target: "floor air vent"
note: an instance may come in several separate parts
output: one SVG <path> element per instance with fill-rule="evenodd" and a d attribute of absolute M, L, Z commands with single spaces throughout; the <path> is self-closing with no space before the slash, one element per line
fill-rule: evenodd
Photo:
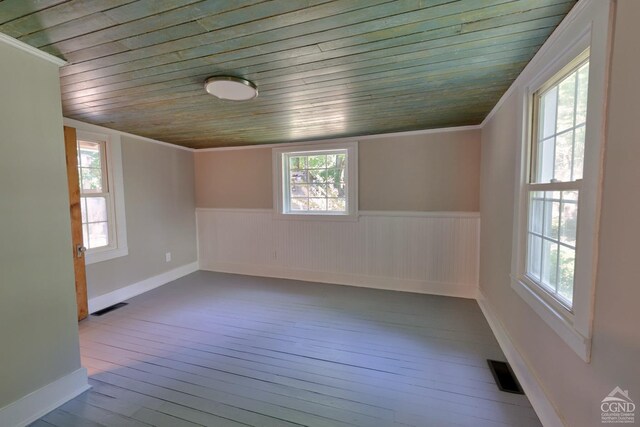
<path fill-rule="evenodd" d="M 512 371 L 508 363 L 499 361 L 488 360 L 488 364 L 498 387 L 502 391 L 517 394 L 524 394 L 524 393 L 520 385 Z"/>
<path fill-rule="evenodd" d="M 128 303 L 121 302 L 105 308 L 92 313 L 91 312 L 92 316 L 101 316 L 107 313 L 122 307 L 128 305 Z"/>

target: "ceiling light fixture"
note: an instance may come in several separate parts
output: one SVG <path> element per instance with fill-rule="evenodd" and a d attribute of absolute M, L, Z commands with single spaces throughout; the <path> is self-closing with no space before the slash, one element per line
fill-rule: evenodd
<path fill-rule="evenodd" d="M 231 76 L 213 76 L 205 80 L 205 90 L 210 94 L 215 96 L 220 99 L 238 101 L 245 101 L 253 99 L 258 96 L 257 86 L 252 82 L 248 80 Z"/>

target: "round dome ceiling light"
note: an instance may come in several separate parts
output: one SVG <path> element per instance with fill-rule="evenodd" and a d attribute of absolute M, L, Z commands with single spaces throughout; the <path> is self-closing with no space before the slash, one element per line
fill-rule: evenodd
<path fill-rule="evenodd" d="M 210 94 L 215 96 L 219 99 L 237 101 L 245 101 L 253 99 L 258 96 L 257 86 L 249 80 L 231 76 L 214 76 L 209 78 L 205 82 L 205 90 Z"/>

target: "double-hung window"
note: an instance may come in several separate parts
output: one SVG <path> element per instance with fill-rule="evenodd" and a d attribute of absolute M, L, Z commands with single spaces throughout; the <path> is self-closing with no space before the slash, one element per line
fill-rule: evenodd
<path fill-rule="evenodd" d="M 354 218 L 357 211 L 357 169 L 357 143 L 345 143 L 347 144 L 309 145 L 273 150 L 274 168 L 274 202 L 279 216 L 298 217 L 330 217 L 334 219 Z"/>
<path fill-rule="evenodd" d="M 576 260 L 577 230 L 584 162 L 589 72 L 588 49 L 533 94 L 532 134 L 529 156 L 530 165 L 528 181 L 526 185 L 528 220 L 526 243 L 526 277 L 548 295 L 554 303 L 559 303 L 561 307 L 570 313 L 573 309 L 575 273 Z"/>
<path fill-rule="evenodd" d="M 80 183 L 80 197 L 84 246 L 90 251 L 95 249 L 112 247 L 115 243 L 114 220 L 113 206 L 107 171 L 106 141 L 87 137 L 78 139 L 77 144 L 79 177 Z"/>
<path fill-rule="evenodd" d="M 513 95 L 520 100 L 517 117 L 522 137 L 517 156 L 511 280 L 512 288 L 535 313 L 584 361 L 589 361 L 593 326 L 593 312 L 598 250 L 598 236 L 607 93 L 607 74 L 610 46 L 610 8 L 608 2 L 590 2 L 565 25 L 565 29 L 549 42 L 522 72 L 517 81 Z"/>
<path fill-rule="evenodd" d="M 120 135 L 110 130 L 65 118 L 65 124 L 77 128 L 77 164 L 79 181 L 83 244 L 86 248 L 85 263 L 90 264 L 128 255 L 124 199 Z"/>

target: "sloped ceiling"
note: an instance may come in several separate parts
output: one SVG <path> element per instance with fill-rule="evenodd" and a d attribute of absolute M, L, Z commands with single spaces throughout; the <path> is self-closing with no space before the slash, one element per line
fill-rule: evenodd
<path fill-rule="evenodd" d="M 273 0 L 99 0 L 7 0 L 0 2 L 0 31 L 70 62 L 60 72 L 64 115 L 67 117 L 189 147 L 198 148 L 286 142 L 479 124 L 576 2 L 555 0 Z M 224 74 L 247 78 L 259 86 L 259 98 L 242 104 L 219 100 L 203 92 L 203 82 L 208 76 Z"/>

